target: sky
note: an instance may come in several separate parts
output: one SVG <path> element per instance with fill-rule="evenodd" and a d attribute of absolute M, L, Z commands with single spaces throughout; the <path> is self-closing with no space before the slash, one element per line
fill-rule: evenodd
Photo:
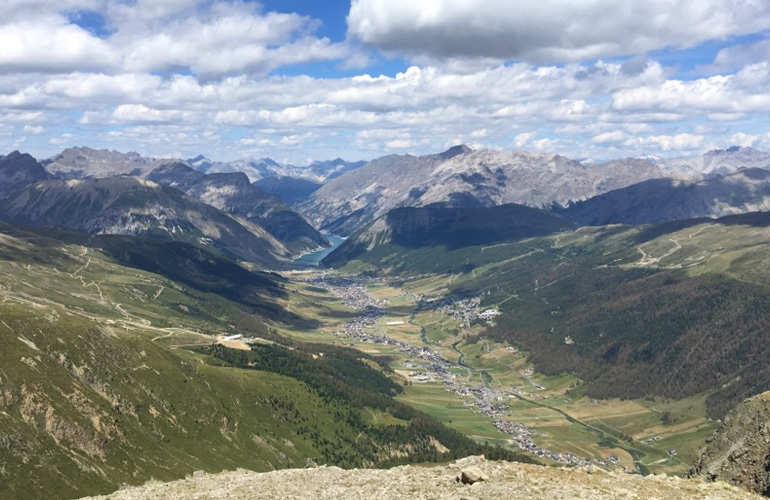
<path fill-rule="evenodd" d="M 74 145 L 137 152 L 146 156 L 188 158 L 201 154 L 216 160 L 268 157 L 298 165 L 331 158 L 370 159 L 388 154 L 430 154 L 461 143 L 477 148 L 557 153 L 577 160 L 596 161 L 625 157 L 683 157 L 740 144 L 770 152 L 770 0 L 351 0 L 3 0 L 0 4 L 0 155 L 17 149 L 43 159 Z"/>

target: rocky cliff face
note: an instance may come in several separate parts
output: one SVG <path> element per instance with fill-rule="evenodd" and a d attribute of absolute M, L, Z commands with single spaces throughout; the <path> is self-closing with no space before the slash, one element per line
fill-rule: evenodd
<path fill-rule="evenodd" d="M 102 500 L 147 500 L 154 499 L 179 500 L 188 499 L 209 500 L 226 498 L 232 500 L 285 499 L 340 499 L 359 500 L 376 498 L 383 500 L 443 499 L 480 499 L 569 500 L 583 497 L 596 500 L 628 498 L 684 500 L 701 499 L 718 500 L 760 498 L 755 495 L 723 483 L 709 484 L 693 480 L 612 473 L 576 468 L 556 468 L 515 463 L 489 462 L 480 457 L 468 457 L 448 465 L 428 467 L 420 466 L 404 466 L 386 470 L 345 470 L 335 467 L 285 470 L 259 474 L 243 470 L 215 475 L 196 473 L 187 479 L 170 483 L 149 483 L 143 487 L 124 489 L 107 496 L 93 497 Z M 463 484 L 457 477 L 474 470 L 485 480 L 472 484 Z"/>
<path fill-rule="evenodd" d="M 723 424 L 707 442 L 706 446 L 702 451 L 698 462 L 691 472 L 691 476 L 698 477 L 713 481 L 722 481 L 743 487 L 766 496 L 770 496 L 770 391 L 748 399 L 736 407 L 726 418 Z"/>

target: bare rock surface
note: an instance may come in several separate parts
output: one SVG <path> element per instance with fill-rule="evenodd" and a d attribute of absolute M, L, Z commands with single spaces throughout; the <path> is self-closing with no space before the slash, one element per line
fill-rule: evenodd
<path fill-rule="evenodd" d="M 197 473 L 183 480 L 169 483 L 149 483 L 139 487 L 121 490 L 109 495 L 91 498 L 106 500 L 208 500 L 218 499 L 241 500 L 274 499 L 298 500 L 311 499 L 389 500 L 436 499 L 529 499 L 566 500 L 579 499 L 703 499 L 716 500 L 762 498 L 756 495 L 724 483 L 706 483 L 696 480 L 632 475 L 597 471 L 592 474 L 580 468 L 556 468 L 516 463 L 489 462 L 480 457 L 469 457 L 448 465 L 432 466 L 404 466 L 386 470 L 345 470 L 335 467 L 284 470 L 265 473 L 256 473 L 242 470 L 217 474 Z M 473 467 L 489 478 L 470 486 L 456 480 L 463 470 Z"/>
<path fill-rule="evenodd" d="M 770 392 L 766 392 L 746 400 L 736 407 L 726 418 L 722 425 L 708 441 L 690 475 L 710 480 L 718 480 L 741 486 L 766 495 L 770 494 Z"/>

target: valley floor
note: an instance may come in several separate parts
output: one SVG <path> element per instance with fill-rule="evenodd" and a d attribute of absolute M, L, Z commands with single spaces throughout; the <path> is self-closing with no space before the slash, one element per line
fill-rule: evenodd
<path fill-rule="evenodd" d="M 514 346 L 496 343 L 483 337 L 485 328 L 474 321 L 482 314 L 475 299 L 453 300 L 444 297 L 446 284 L 453 277 L 437 276 L 396 282 L 382 278 L 350 278 L 315 271 L 289 274 L 295 293 L 294 312 L 320 319 L 324 326 L 317 330 L 283 332 L 302 341 L 342 344 L 373 354 L 391 356 L 395 376 L 406 389 L 401 400 L 477 440 L 525 450 L 547 463 L 585 466 L 591 464 L 605 469 L 647 473 L 684 474 L 690 469 L 699 450 L 718 424 L 706 419 L 703 397 L 695 397 L 680 401 L 650 400 L 596 400 L 567 393 L 582 382 L 573 376 L 548 377 L 538 374 L 526 360 L 526 355 Z M 357 311 L 347 318 L 342 312 Z"/>

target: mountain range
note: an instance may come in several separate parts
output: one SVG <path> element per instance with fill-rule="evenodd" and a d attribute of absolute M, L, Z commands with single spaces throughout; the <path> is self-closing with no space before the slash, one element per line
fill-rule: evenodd
<path fill-rule="evenodd" d="M 277 196 L 260 190 L 251 183 L 243 172 L 205 174 L 178 160 L 145 158 L 133 152 L 128 153 L 79 147 L 67 149 L 54 157 L 38 164 L 33 158 L 12 153 L 0 168 L 1 175 L 18 176 L 18 171 L 23 170 L 28 172 L 25 177 L 13 182 L 6 183 L 7 197 L 32 182 L 52 178 L 78 180 L 93 180 L 120 176 L 152 180 L 179 190 L 235 217 L 250 222 L 246 232 L 264 233 L 280 242 L 271 241 L 265 246 L 271 249 L 269 259 L 261 258 L 261 262 L 280 260 L 328 246 L 326 238 L 308 224 L 306 220 L 287 205 Z M 5 220 L 27 220 L 19 212 L 9 215 Z M 69 221 L 68 227 L 84 227 L 90 225 L 80 221 Z M 96 224 L 100 231 L 119 230 L 114 226 Z M 127 217 L 132 208 L 147 208 L 123 205 Z M 126 185 L 119 183 L 110 184 L 113 189 Z M 243 248 L 234 253 L 243 256 Z M 265 248 L 258 248 L 255 252 L 262 252 Z M 183 231 L 182 226 L 178 226 L 177 231 Z"/>
<path fill-rule="evenodd" d="M 579 224 L 597 226 L 611 224 L 653 224 L 669 221 L 705 217 L 720 217 L 728 215 L 770 210 L 770 170 L 755 168 L 748 168 L 723 176 L 707 178 L 696 182 L 666 178 L 652 179 L 577 202 L 564 209 L 557 208 L 556 212 Z"/>
<path fill-rule="evenodd" d="M 766 209 L 770 183 L 770 155 L 743 146 L 711 151 L 697 158 L 659 161 L 631 158 L 587 165 L 557 155 L 521 152 L 504 153 L 456 146 L 442 153 L 423 156 L 389 155 L 364 163 L 338 159 L 296 168 L 270 159 L 215 162 L 200 156 L 187 161 L 144 158 L 136 153 L 122 153 L 84 147 L 67 149 L 40 164 L 33 157 L 16 152 L 0 159 L 0 199 L 8 198 L 0 215 L 7 220 L 38 225 L 53 224 L 90 231 L 173 236 L 190 242 L 210 239 L 213 213 L 191 215 L 205 206 L 185 202 L 186 210 L 180 210 L 181 197 L 150 195 L 158 186 L 117 180 L 98 183 L 92 181 L 118 176 L 149 180 L 180 191 L 229 216 L 218 220 L 232 226 L 225 234 L 249 234 L 264 241 L 249 251 L 242 244 L 228 250 L 243 258 L 262 255 L 257 261 L 274 263 L 329 245 L 319 229 L 347 236 L 400 207 L 478 208 L 512 204 L 551 209 L 557 214 L 580 225 L 643 224 L 696 217 L 714 217 Z M 15 196 L 32 184 L 56 179 L 79 180 L 86 183 L 50 183 L 37 190 L 38 195 Z M 47 197 L 79 206 L 75 211 L 56 210 Z M 110 193 L 87 201 L 95 205 L 84 212 L 82 196 L 92 197 L 103 189 Z M 235 240 L 225 237 L 213 239 L 224 249 Z M 122 213 L 117 213 L 113 200 L 121 200 Z M 156 201 L 152 210 L 145 204 L 150 197 Z M 96 211 L 109 209 L 109 214 L 96 217 Z M 125 202 L 135 196 L 138 206 Z M 244 227 L 234 233 L 234 223 Z"/>
<path fill-rule="evenodd" d="M 298 205 L 298 209 L 318 227 L 343 235 L 351 234 L 396 207 L 437 205 L 452 207 L 476 207 L 515 203 L 536 207 L 565 206 L 649 180 L 673 176 L 678 180 L 694 182 L 723 173 L 736 173 L 742 168 L 770 167 L 770 155 L 748 148 L 733 148 L 723 151 L 713 151 L 696 160 L 660 162 L 637 159 L 629 159 L 585 165 L 558 155 L 519 152 L 503 153 L 486 150 L 474 151 L 464 146 L 456 146 L 443 153 L 418 157 L 393 155 L 375 159 L 359 169 L 327 182 L 311 194 L 308 200 Z M 736 183 L 739 177 L 731 177 Z"/>
<path fill-rule="evenodd" d="M 122 234 L 188 242 L 226 252 L 239 258 L 270 266 L 276 265 L 279 258 L 289 258 L 291 253 L 262 227 L 232 217 L 208 204 L 188 196 L 176 189 L 160 185 L 151 181 L 128 177 L 110 177 L 102 179 L 53 179 L 34 184 L 0 203 L 0 213 L 4 220 L 32 227 L 53 226 L 94 234 Z"/>
<path fill-rule="evenodd" d="M 315 161 L 307 166 L 296 166 L 289 164 L 284 164 L 270 158 L 236 160 L 229 162 L 223 162 L 213 161 L 203 156 L 203 154 L 185 161 L 192 167 L 204 173 L 227 173 L 242 172 L 246 174 L 252 183 L 264 178 L 283 177 L 302 179 L 314 182 L 323 182 L 340 176 L 347 172 L 357 169 L 366 164 L 366 161 L 348 162 L 340 158 L 327 161 Z"/>
<path fill-rule="evenodd" d="M 257 186 L 250 183 L 248 178 L 243 172 L 204 174 L 183 163 L 173 162 L 159 166 L 145 177 L 150 180 L 178 189 L 195 198 L 236 217 L 261 226 L 281 242 L 294 254 L 315 250 L 329 245 L 328 241 L 301 216 L 288 207 L 278 196 L 259 190 Z"/>

